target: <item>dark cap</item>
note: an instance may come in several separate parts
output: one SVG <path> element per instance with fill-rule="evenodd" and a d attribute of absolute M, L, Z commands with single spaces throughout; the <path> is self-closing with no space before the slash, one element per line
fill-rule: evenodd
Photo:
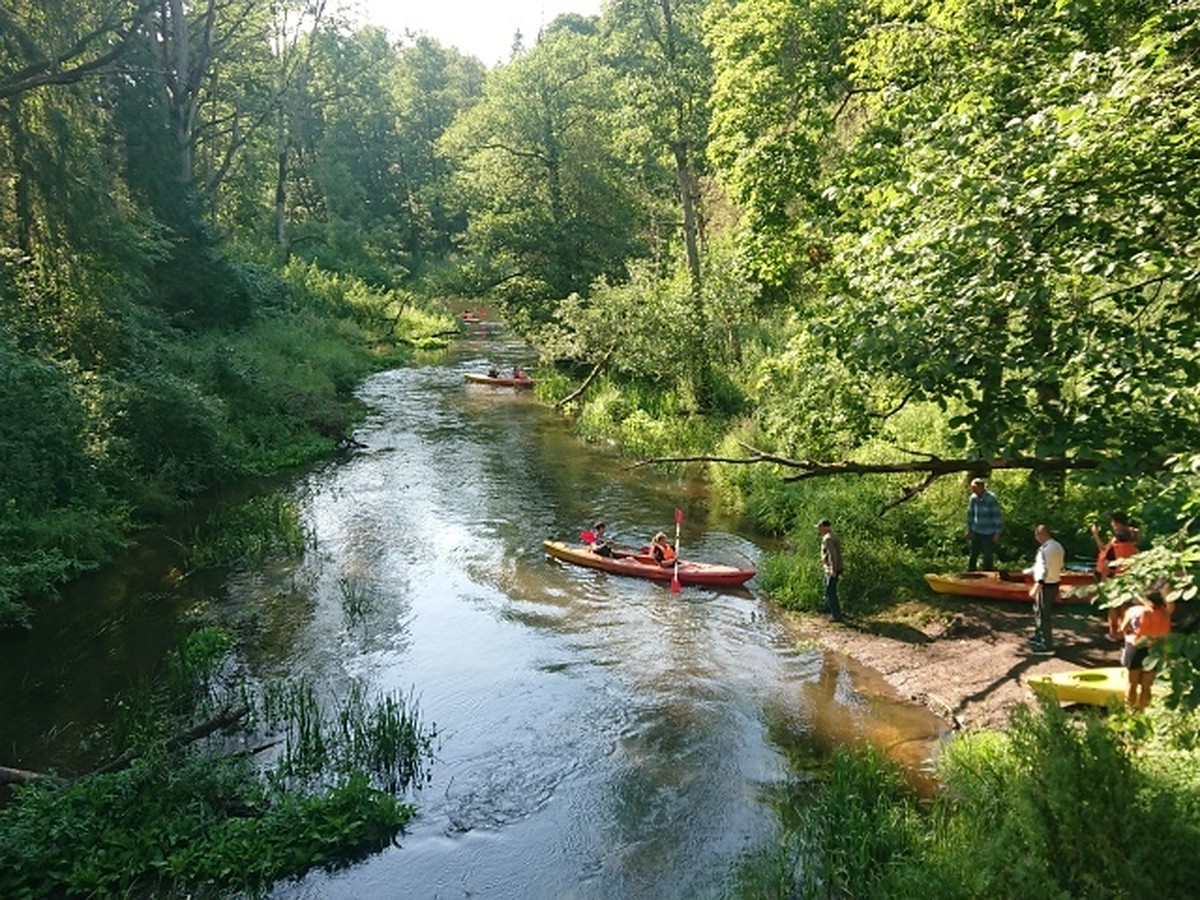
<path fill-rule="evenodd" d="M 823 518 L 816 523 L 816 527 L 831 527 L 831 521 L 827 518 Z"/>

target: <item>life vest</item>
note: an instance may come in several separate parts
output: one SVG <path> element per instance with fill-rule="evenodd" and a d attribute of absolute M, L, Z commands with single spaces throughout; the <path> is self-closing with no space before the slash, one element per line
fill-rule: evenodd
<path fill-rule="evenodd" d="M 652 555 L 659 563 L 665 565 L 675 562 L 676 554 L 674 548 L 669 544 L 654 544 L 651 548 Z"/>
<path fill-rule="evenodd" d="M 1156 638 L 1167 635 L 1170 631 L 1171 617 L 1167 608 L 1163 606 L 1146 610 L 1137 623 L 1136 632 L 1137 637 Z"/>
<path fill-rule="evenodd" d="M 1147 607 L 1136 603 L 1126 611 L 1122 625 L 1122 629 L 1126 635 L 1126 640 L 1130 643 L 1138 643 L 1144 638 L 1160 638 L 1170 633 L 1171 615 L 1166 606 L 1156 607 Z"/>
<path fill-rule="evenodd" d="M 1096 564 L 1096 571 L 1102 577 L 1108 577 L 1116 573 L 1121 568 L 1117 561 L 1130 558 L 1137 554 L 1138 550 L 1136 542 L 1130 539 L 1120 539 L 1114 536 L 1099 552 Z"/>

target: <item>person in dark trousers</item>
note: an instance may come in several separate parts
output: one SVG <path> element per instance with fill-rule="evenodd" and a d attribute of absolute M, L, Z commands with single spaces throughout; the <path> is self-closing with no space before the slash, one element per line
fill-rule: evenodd
<path fill-rule="evenodd" d="M 1034 634 L 1029 643 L 1030 651 L 1036 654 L 1053 655 L 1052 620 L 1052 608 L 1058 597 L 1061 577 L 1065 564 L 1065 551 L 1061 544 L 1053 538 L 1047 526 L 1039 523 L 1034 532 L 1039 545 L 1033 566 L 1025 570 L 1025 574 L 1032 575 L 1034 582 L 1030 592 L 1034 600 Z"/>
<path fill-rule="evenodd" d="M 975 478 L 970 483 L 971 495 L 968 501 L 966 520 L 967 536 L 970 542 L 968 570 L 975 571 L 981 555 L 984 570 L 994 570 L 994 558 L 996 546 L 999 542 L 1003 523 L 1002 512 L 995 494 L 986 489 L 986 482 L 981 478 Z"/>
<path fill-rule="evenodd" d="M 830 520 L 822 518 L 816 525 L 820 536 L 820 551 L 824 577 L 824 601 L 826 610 L 834 621 L 843 621 L 838 598 L 838 582 L 843 570 L 843 563 L 840 540 L 832 530 Z"/>

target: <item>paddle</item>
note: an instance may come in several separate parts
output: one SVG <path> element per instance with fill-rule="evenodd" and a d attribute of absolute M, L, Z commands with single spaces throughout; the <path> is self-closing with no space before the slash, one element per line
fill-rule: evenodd
<path fill-rule="evenodd" d="M 680 508 L 676 508 L 674 513 L 676 528 L 674 571 L 670 587 L 671 593 L 679 593 L 681 590 L 681 585 L 679 579 L 679 557 L 680 535 L 680 526 L 683 520 L 683 513 Z"/>

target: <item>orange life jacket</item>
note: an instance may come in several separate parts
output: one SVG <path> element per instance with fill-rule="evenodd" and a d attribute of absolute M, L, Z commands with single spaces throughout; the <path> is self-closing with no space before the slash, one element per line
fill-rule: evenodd
<path fill-rule="evenodd" d="M 1139 619 L 1136 630 L 1137 637 L 1155 638 L 1165 636 L 1170 632 L 1171 618 L 1169 610 L 1164 606 L 1147 609 Z"/>
<path fill-rule="evenodd" d="M 1118 572 L 1120 568 L 1116 561 L 1130 558 L 1138 552 L 1137 543 L 1131 540 L 1120 540 L 1114 537 L 1099 551 L 1095 568 L 1101 577 L 1108 577 Z"/>

